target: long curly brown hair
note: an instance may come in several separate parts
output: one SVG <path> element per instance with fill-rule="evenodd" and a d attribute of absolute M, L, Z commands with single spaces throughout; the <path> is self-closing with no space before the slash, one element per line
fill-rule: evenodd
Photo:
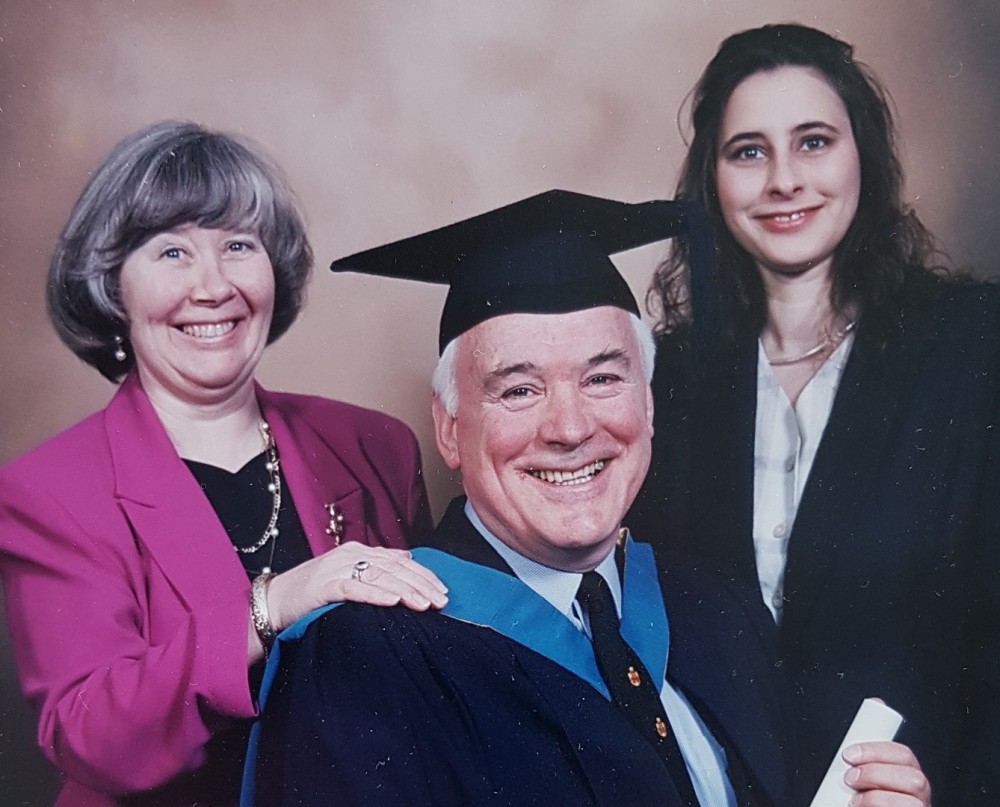
<path fill-rule="evenodd" d="M 849 115 L 860 159 L 861 185 L 858 210 L 833 259 L 831 303 L 834 312 L 850 311 L 856 320 L 884 320 L 898 309 L 901 293 L 947 273 L 930 232 L 902 199 L 902 171 L 897 153 L 895 129 L 888 93 L 867 67 L 855 60 L 852 46 L 818 30 L 797 24 L 776 24 L 741 32 L 726 38 L 693 89 L 692 114 L 693 135 L 675 196 L 699 202 L 708 209 L 717 243 L 719 270 L 719 300 L 724 338 L 763 327 L 766 319 L 766 299 L 762 281 L 750 255 L 736 243 L 723 222 L 716 186 L 716 158 L 723 115 L 731 94 L 744 79 L 754 74 L 787 66 L 807 67 L 819 71 L 839 95 Z M 658 333 L 684 332 L 693 317 L 688 302 L 687 250 L 683 244 L 675 243 L 669 256 L 658 267 L 647 295 L 647 305 L 656 318 Z"/>

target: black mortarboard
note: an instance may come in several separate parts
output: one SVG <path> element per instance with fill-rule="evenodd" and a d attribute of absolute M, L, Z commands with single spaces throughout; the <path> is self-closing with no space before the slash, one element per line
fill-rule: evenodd
<path fill-rule="evenodd" d="M 677 235 L 688 235 L 689 263 L 713 266 L 714 251 L 706 217 L 699 207 L 685 202 L 659 201 L 631 204 L 559 190 L 552 190 L 459 222 L 334 261 L 330 269 L 449 284 L 450 288 L 440 322 L 439 351 L 457 336 L 489 318 L 509 313 L 564 313 L 611 304 L 639 315 L 634 295 L 608 256 Z"/>

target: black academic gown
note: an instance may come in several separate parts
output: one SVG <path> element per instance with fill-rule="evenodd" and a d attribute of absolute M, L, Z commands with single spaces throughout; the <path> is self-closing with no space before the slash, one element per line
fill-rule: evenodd
<path fill-rule="evenodd" d="M 1000 613 L 1000 288 L 944 284 L 921 303 L 909 304 L 901 326 L 883 339 L 859 329 L 789 537 L 780 643 L 782 663 L 792 685 L 797 747 L 804 751 L 799 778 L 807 790 L 817 785 L 863 697 L 879 696 L 907 718 L 898 738 L 912 747 L 935 788 L 935 805 L 1000 805 L 1000 644 L 996 636 Z M 695 382 L 685 348 L 665 341 L 653 382 L 657 419 L 652 470 L 626 523 L 658 547 L 662 543 L 757 585 L 752 533 L 757 339 L 752 335 L 714 357 Z"/>
<path fill-rule="evenodd" d="M 248 766 L 252 778 L 255 752 L 257 805 L 606 805 L 677 805 L 678 795 L 662 760 L 602 693 L 589 642 L 562 616 L 520 582 L 464 516 L 461 500 L 456 500 L 429 541 L 452 561 L 476 563 L 471 579 L 459 573 L 443 574 L 453 602 L 474 600 L 474 622 L 436 613 L 348 604 L 328 611 L 306 628 L 298 640 L 283 642 Z M 787 775 L 781 749 L 784 735 L 779 699 L 758 627 L 742 615 L 736 595 L 698 580 L 694 570 L 679 569 L 661 579 L 670 618 L 669 674 L 726 748 L 740 805 L 789 804 Z M 580 642 L 561 664 L 546 656 L 563 653 L 546 645 L 549 631 L 552 646 Z M 665 631 L 654 631 L 638 642 L 666 643 Z M 528 629 L 518 642 L 504 634 Z M 625 587 L 634 580 L 626 562 Z M 479 606 L 503 602 L 491 612 Z M 650 580 L 657 584 L 650 554 Z"/>

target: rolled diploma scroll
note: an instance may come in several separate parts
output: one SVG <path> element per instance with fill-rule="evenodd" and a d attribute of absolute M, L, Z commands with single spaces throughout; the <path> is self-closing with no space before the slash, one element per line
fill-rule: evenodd
<path fill-rule="evenodd" d="M 877 700 L 869 698 L 863 701 L 840 746 L 812 802 L 809 807 L 846 807 L 850 797 L 856 793 L 844 781 L 844 776 L 849 768 L 842 755 L 845 748 L 856 743 L 874 741 L 892 741 L 904 719 L 899 713 Z"/>

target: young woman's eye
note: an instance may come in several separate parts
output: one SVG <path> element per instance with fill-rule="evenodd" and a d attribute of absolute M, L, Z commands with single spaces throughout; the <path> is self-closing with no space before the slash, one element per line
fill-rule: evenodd
<path fill-rule="evenodd" d="M 763 156 L 763 151 L 760 146 L 754 145 L 745 145 L 732 150 L 729 155 L 729 159 L 733 161 L 749 161 L 759 159 Z"/>
<path fill-rule="evenodd" d="M 249 240 L 239 240 L 228 243 L 227 248 L 229 252 L 238 254 L 252 251 L 256 248 L 256 244 Z"/>
<path fill-rule="evenodd" d="M 161 251 L 161 257 L 173 260 L 178 259 L 183 255 L 182 250 L 178 247 L 167 247 Z"/>
<path fill-rule="evenodd" d="M 801 146 L 804 151 L 814 151 L 825 147 L 829 145 L 831 141 L 827 136 L 821 135 L 811 135 L 803 139 Z"/>

